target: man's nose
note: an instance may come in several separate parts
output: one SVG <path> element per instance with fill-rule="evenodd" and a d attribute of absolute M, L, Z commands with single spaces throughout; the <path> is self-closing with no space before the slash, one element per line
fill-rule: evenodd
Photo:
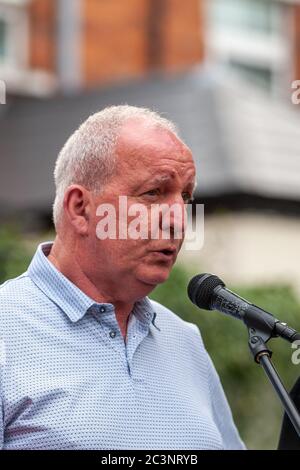
<path fill-rule="evenodd" d="M 171 203 L 167 204 L 165 210 L 162 211 L 161 215 L 161 219 L 160 228 L 164 234 L 169 233 L 171 239 L 180 239 L 184 238 L 187 220 L 186 219 L 186 208 L 184 203 L 182 199 L 181 201 L 175 200 Z"/>

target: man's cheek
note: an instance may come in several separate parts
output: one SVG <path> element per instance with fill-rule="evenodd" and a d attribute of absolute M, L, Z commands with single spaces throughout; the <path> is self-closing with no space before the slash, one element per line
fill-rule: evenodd
<path fill-rule="evenodd" d="M 178 253 L 181 249 L 184 241 L 184 234 L 183 237 L 179 242 L 179 244 Z"/>

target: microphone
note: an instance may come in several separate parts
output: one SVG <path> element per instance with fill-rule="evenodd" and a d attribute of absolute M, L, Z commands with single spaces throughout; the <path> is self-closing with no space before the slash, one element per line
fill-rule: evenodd
<path fill-rule="evenodd" d="M 206 273 L 194 276 L 190 281 L 188 287 L 188 296 L 193 303 L 200 308 L 207 310 L 217 310 L 227 315 L 233 316 L 235 318 L 241 320 L 249 327 L 274 337 L 280 337 L 292 343 L 296 340 L 300 340 L 300 334 L 295 330 L 276 318 L 270 313 L 260 308 L 227 289 L 224 282 L 216 275 Z"/>

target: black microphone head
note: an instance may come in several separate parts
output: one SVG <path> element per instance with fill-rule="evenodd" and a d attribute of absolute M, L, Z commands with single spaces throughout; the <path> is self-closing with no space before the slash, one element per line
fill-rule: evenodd
<path fill-rule="evenodd" d="M 190 281 L 188 287 L 188 295 L 190 299 L 194 304 L 203 309 L 211 310 L 211 306 L 213 293 L 214 289 L 218 286 L 225 287 L 224 283 L 218 276 L 210 274 L 205 273 L 194 276 Z"/>

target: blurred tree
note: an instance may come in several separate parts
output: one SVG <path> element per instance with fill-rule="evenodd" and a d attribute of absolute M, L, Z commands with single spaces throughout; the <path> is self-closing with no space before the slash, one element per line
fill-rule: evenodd
<path fill-rule="evenodd" d="M 14 226 L 9 226 L 5 225 L 5 226 L 0 227 L 0 284 L 6 280 L 14 277 L 26 271 L 31 259 L 31 254 L 27 250 L 24 243 L 22 243 L 22 239 L 18 229 Z"/>

